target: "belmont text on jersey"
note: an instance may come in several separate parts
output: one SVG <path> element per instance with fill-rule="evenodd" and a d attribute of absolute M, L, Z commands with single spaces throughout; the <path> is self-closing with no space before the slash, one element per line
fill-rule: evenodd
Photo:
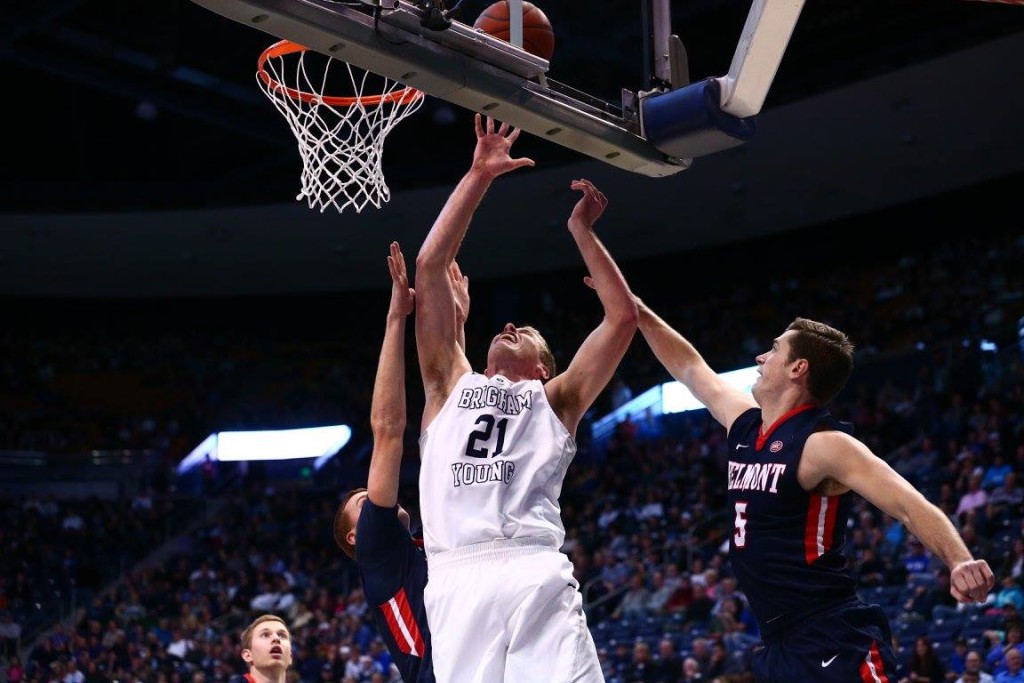
<path fill-rule="evenodd" d="M 728 484 L 728 490 L 746 490 L 765 491 L 771 493 L 778 493 L 777 488 L 780 476 L 786 471 L 786 463 L 740 463 L 731 461 L 727 464 L 729 469 Z"/>
<path fill-rule="evenodd" d="M 532 391 L 527 391 L 517 394 L 513 394 L 506 389 L 494 386 L 465 387 L 461 392 L 457 406 L 464 409 L 476 409 L 488 407 L 495 408 L 506 415 L 517 415 L 532 408 Z"/>

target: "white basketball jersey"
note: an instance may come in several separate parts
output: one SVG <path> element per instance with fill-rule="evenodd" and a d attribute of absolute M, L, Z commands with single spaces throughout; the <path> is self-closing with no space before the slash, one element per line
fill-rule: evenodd
<path fill-rule="evenodd" d="M 543 384 L 538 380 L 512 382 L 499 374 L 489 379 L 485 375 L 469 372 L 461 377 L 440 411 L 420 438 L 421 460 L 419 481 L 420 507 L 426 553 L 434 554 L 482 542 L 529 537 L 549 538 L 552 546 L 560 549 L 565 535 L 558 502 L 565 473 L 576 451 L 576 442 L 548 404 Z"/>

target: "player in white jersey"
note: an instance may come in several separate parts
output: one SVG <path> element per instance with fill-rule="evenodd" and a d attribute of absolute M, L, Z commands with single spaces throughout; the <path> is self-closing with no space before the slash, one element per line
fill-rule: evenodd
<path fill-rule="evenodd" d="M 582 193 L 568 220 L 568 228 L 580 251 L 603 308 L 605 316 L 580 347 L 567 369 L 557 376 L 549 347 L 537 329 L 508 323 L 491 341 L 484 373 L 475 373 L 455 339 L 455 306 L 449 272 L 474 212 L 495 177 L 534 162 L 510 157 L 510 149 L 520 132 L 502 123 L 496 132 L 494 120 L 476 115 L 477 143 L 471 168 L 455 188 L 421 247 L 416 267 L 416 339 L 425 392 L 421 439 L 420 506 L 429 571 L 425 602 L 433 639 L 435 676 L 440 683 L 604 682 L 569 558 L 559 550 L 565 537 L 558 500 L 564 475 L 576 451 L 574 435 L 581 418 L 609 382 L 637 330 L 637 307 L 618 268 L 592 229 L 608 203 L 604 195 L 586 180 L 573 180 L 571 188 Z"/>

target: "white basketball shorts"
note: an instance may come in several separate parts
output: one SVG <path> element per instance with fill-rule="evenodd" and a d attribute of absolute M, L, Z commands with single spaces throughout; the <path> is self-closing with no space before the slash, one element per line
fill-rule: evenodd
<path fill-rule="evenodd" d="M 429 557 L 425 603 L 432 641 L 434 674 L 438 683 L 604 683 L 596 650 L 582 607 L 582 598 L 568 557 L 547 542 L 528 538 L 480 543 Z"/>

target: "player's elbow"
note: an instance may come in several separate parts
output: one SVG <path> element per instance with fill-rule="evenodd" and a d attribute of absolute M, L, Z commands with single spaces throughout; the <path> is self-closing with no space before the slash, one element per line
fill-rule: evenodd
<path fill-rule="evenodd" d="M 371 415 L 371 430 L 375 441 L 379 441 L 386 438 L 400 438 L 404 433 L 406 426 L 406 420 L 404 416 L 397 413 L 387 412 Z"/>
<path fill-rule="evenodd" d="M 447 269 L 449 262 L 448 255 L 440 250 L 424 244 L 424 248 L 418 253 L 416 260 L 416 273 L 443 272 Z"/>
<path fill-rule="evenodd" d="M 611 326 L 624 334 L 632 335 L 638 328 L 640 316 L 635 302 L 631 302 L 631 305 L 625 305 L 616 307 L 612 310 L 606 311 L 606 318 Z"/>

